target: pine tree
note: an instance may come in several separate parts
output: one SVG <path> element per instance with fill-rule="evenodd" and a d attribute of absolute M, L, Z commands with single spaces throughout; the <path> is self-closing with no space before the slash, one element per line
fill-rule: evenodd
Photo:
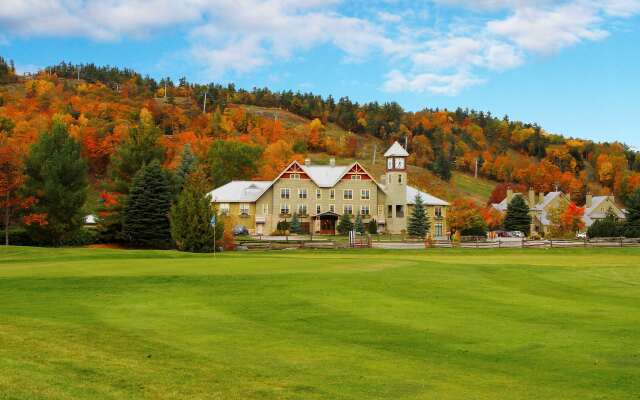
<path fill-rule="evenodd" d="M 374 235 L 378 233 L 377 230 L 377 221 L 374 219 L 370 219 L 370 220 L 367 225 L 367 229 L 369 234 Z"/>
<path fill-rule="evenodd" d="M 293 213 L 292 217 L 290 222 L 289 229 L 291 233 L 300 234 L 301 232 L 301 226 L 299 218 L 297 213 Z"/>
<path fill-rule="evenodd" d="M 214 239 L 221 243 L 224 233 L 223 221 L 217 215 L 211 204 L 211 199 L 207 196 L 208 184 L 205 175 L 201 172 L 194 172 L 187 177 L 182 191 L 179 195 L 176 203 L 172 206 L 170 214 L 171 230 L 171 235 L 179 250 L 193 252 L 211 252 L 214 248 Z M 214 215 L 217 219 L 215 228 L 210 224 Z"/>
<path fill-rule="evenodd" d="M 409 235 L 415 237 L 424 238 L 428 232 L 430 227 L 430 224 L 422 198 L 418 193 L 415 198 L 415 202 L 412 213 L 410 217 L 408 222 L 407 231 Z"/>
<path fill-rule="evenodd" d="M 64 240 L 72 238 L 84 224 L 84 216 L 83 207 L 86 201 L 88 184 L 87 177 L 87 163 L 81 156 L 81 145 L 69 135 L 66 127 L 62 122 L 55 120 L 50 131 L 41 135 L 38 141 L 32 147 L 25 164 L 26 181 L 23 190 L 23 197 L 32 197 L 35 201 L 29 211 L 27 227 L 28 232 L 35 242 L 57 246 L 62 244 Z"/>
<path fill-rule="evenodd" d="M 355 231 L 361 235 L 364 235 L 366 231 L 365 232 L 365 227 L 364 225 L 360 214 L 358 214 L 355 219 L 354 227 Z"/>
<path fill-rule="evenodd" d="M 176 178 L 176 182 L 178 187 L 178 191 L 181 190 L 186 181 L 188 175 L 193 172 L 197 164 L 197 159 L 191 150 L 190 144 L 188 143 L 184 145 L 181 157 L 181 162 L 175 172 Z"/>
<path fill-rule="evenodd" d="M 617 216 L 613 212 L 609 211 L 604 219 L 599 219 L 593 222 L 593 224 L 588 228 L 587 233 L 588 237 L 590 238 L 607 237 L 605 238 L 618 237 L 622 233 L 624 233 L 621 225 L 618 221 Z"/>
<path fill-rule="evenodd" d="M 351 216 L 350 215 L 345 213 L 341 215 L 337 226 L 337 230 L 339 234 L 343 235 L 347 235 L 352 229 L 353 231 L 353 224 L 351 220 Z"/>
<path fill-rule="evenodd" d="M 522 196 L 515 196 L 508 205 L 506 215 L 504 221 L 504 226 L 507 231 L 520 231 L 529 236 L 531 225 L 531 217 L 529 213 L 530 210 Z"/>
<path fill-rule="evenodd" d="M 631 238 L 636 238 L 640 237 L 640 189 L 637 189 L 629 198 L 627 202 L 626 219 L 624 226 L 624 236 Z"/>
<path fill-rule="evenodd" d="M 131 244 L 138 246 L 153 247 L 168 247 L 171 242 L 170 226 L 168 215 L 171 204 L 171 189 L 167 175 L 157 160 L 152 163 L 143 167 L 134 178 L 126 206 L 123 215 L 123 232 L 125 240 Z"/>

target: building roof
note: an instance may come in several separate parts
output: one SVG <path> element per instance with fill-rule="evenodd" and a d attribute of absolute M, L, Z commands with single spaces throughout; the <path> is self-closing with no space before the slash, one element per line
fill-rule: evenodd
<path fill-rule="evenodd" d="M 320 187 L 332 187 L 349 171 L 353 164 L 348 166 L 342 165 L 338 166 L 324 165 L 300 165 L 303 171 Z"/>
<path fill-rule="evenodd" d="M 499 203 L 493 203 L 492 206 L 497 210 L 501 212 L 506 212 L 506 211 L 508 207 L 508 202 L 506 197 Z M 513 194 L 515 198 L 515 196 L 523 196 L 523 194 L 519 192 L 517 192 Z"/>
<path fill-rule="evenodd" d="M 383 157 L 389 157 L 393 156 L 402 157 L 408 157 L 409 155 L 407 151 L 396 141 L 395 141 L 389 149 L 384 153 Z"/>
<path fill-rule="evenodd" d="M 421 191 L 418 189 L 411 186 L 407 186 L 407 197 L 406 201 L 409 206 L 415 204 L 415 199 L 417 195 L 420 195 L 422 199 L 424 204 L 430 206 L 447 206 L 450 204 L 443 200 L 429 194 Z"/>
<path fill-rule="evenodd" d="M 269 188 L 273 181 L 233 181 L 215 189 L 208 193 L 213 202 L 254 202 Z"/>
<path fill-rule="evenodd" d="M 597 209 L 601 204 L 609 199 L 609 196 L 593 196 L 592 201 L 592 207 L 586 208 L 583 216 L 583 220 L 588 228 L 598 219 L 604 219 L 608 214 L 608 212 L 597 211 Z M 626 217 L 624 210 L 620 210 L 612 209 L 616 216 L 621 219 L 625 219 Z"/>
<path fill-rule="evenodd" d="M 562 195 L 564 195 L 562 192 L 558 191 L 553 191 L 555 192 L 550 192 L 545 195 L 542 202 L 537 203 L 535 206 L 531 207 L 533 210 L 542 211 L 550 204 L 553 200 Z"/>

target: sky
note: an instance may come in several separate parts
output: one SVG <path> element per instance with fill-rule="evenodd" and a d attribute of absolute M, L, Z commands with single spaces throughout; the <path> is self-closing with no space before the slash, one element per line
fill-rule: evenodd
<path fill-rule="evenodd" d="M 0 56 L 14 60 L 19 72 L 31 72 L 62 61 L 128 67 L 158 79 L 167 76 L 175 80 L 183 76 L 192 82 L 235 83 L 238 88 L 267 87 L 276 90 L 308 91 L 360 101 L 396 101 L 411 112 L 426 108 L 470 108 L 538 124 L 549 132 L 599 141 L 621 141 L 640 149 L 640 130 L 635 120 L 640 108 L 640 0 L 377 0 L 41 0 L 1 0 L 0 5 Z"/>

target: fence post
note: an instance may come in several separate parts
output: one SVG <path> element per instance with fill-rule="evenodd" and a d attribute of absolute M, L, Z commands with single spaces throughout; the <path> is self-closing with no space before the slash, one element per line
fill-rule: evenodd
<path fill-rule="evenodd" d="M 525 246 L 525 239 L 523 236 L 521 243 L 521 248 L 524 248 Z"/>
<path fill-rule="evenodd" d="M 476 236 L 475 238 L 476 248 L 479 248 L 478 237 Z"/>
<path fill-rule="evenodd" d="M 621 237 L 619 238 L 620 242 L 620 246 L 621 248 L 624 247 L 623 244 L 623 238 Z"/>
<path fill-rule="evenodd" d="M 553 239 L 550 239 L 550 248 L 553 248 Z"/>

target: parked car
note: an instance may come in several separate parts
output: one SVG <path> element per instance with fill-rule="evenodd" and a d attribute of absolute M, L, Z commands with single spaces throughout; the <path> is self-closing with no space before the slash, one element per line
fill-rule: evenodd
<path fill-rule="evenodd" d="M 510 231 L 509 233 L 509 237 L 518 238 L 524 238 L 525 236 L 523 232 L 519 231 Z"/>
<path fill-rule="evenodd" d="M 582 240 L 586 240 L 587 238 L 587 233 L 585 232 L 580 232 L 576 234 L 576 239 Z"/>
<path fill-rule="evenodd" d="M 248 229 L 243 225 L 236 225 L 233 229 L 232 231 L 235 236 L 242 235 L 248 235 L 249 233 Z"/>

